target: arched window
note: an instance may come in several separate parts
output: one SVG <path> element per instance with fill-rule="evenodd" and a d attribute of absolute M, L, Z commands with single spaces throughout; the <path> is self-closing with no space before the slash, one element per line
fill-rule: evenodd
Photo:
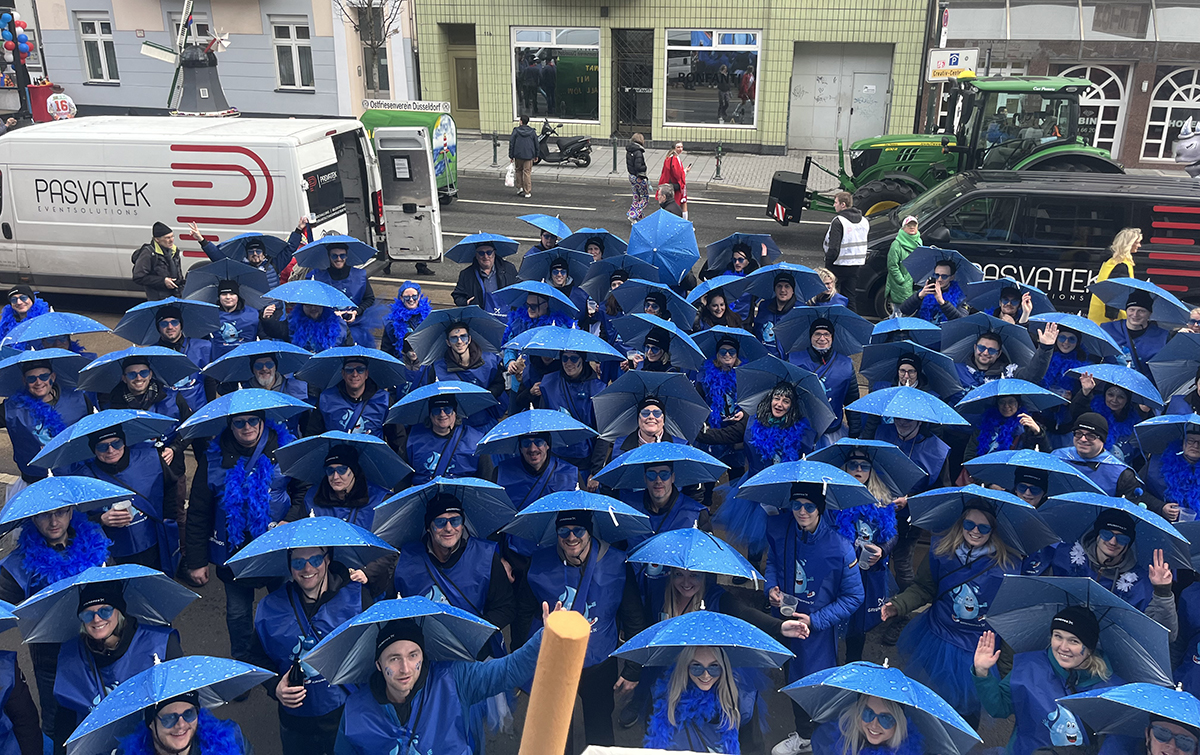
<path fill-rule="evenodd" d="M 1124 122 L 1124 109 L 1126 102 L 1126 81 L 1130 67 L 1126 65 L 1108 67 L 1096 64 L 1082 64 L 1066 67 L 1057 74 L 1063 76 L 1088 79 L 1094 85 L 1081 96 L 1080 136 L 1090 135 L 1091 145 L 1108 150 L 1114 159 L 1118 156 Z"/>
<path fill-rule="evenodd" d="M 1172 161 L 1172 146 L 1184 121 L 1200 113 L 1200 68 L 1159 66 L 1158 82 L 1153 91 L 1142 150 L 1142 159 Z"/>

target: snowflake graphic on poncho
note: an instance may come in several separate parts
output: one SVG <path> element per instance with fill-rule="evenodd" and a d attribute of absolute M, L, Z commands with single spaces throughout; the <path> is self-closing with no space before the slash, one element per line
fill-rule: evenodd
<path fill-rule="evenodd" d="M 1081 543 L 1077 541 L 1073 545 L 1069 553 L 1070 563 L 1075 566 L 1084 566 L 1087 562 L 1087 554 Z"/>
<path fill-rule="evenodd" d="M 566 610 L 579 610 L 574 607 L 574 602 L 577 596 L 577 589 L 568 585 L 558 599 Z M 598 617 L 591 616 L 590 611 L 599 604 L 596 602 L 588 602 L 580 612 L 588 621 L 594 633 Z"/>
<path fill-rule="evenodd" d="M 1115 583 L 1115 589 L 1120 592 L 1129 592 L 1132 588 L 1139 578 L 1137 574 L 1131 571 L 1121 574 Z"/>

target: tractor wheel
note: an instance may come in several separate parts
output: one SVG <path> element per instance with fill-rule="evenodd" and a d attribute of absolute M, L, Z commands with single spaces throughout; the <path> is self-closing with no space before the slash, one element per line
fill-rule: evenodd
<path fill-rule="evenodd" d="M 1088 162 L 1069 157 L 1058 158 L 1040 163 L 1032 167 L 1031 170 L 1038 171 L 1084 172 L 1091 173 L 1096 172 L 1094 166 Z"/>
<path fill-rule="evenodd" d="M 888 211 L 913 199 L 917 196 L 917 192 L 908 184 L 892 179 L 879 179 L 868 183 L 858 188 L 853 195 L 853 206 L 868 216 Z"/>

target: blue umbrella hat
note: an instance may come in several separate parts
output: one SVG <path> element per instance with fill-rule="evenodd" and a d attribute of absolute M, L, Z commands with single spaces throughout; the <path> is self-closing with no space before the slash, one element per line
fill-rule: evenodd
<path fill-rule="evenodd" d="M 527 223 L 535 228 L 552 236 L 555 246 L 560 240 L 571 236 L 570 228 L 556 216 L 539 213 L 520 215 L 517 219 Z"/>
<path fill-rule="evenodd" d="M 1135 682 L 1114 687 L 1090 690 L 1059 699 L 1059 704 L 1071 711 L 1099 734 L 1121 735 L 1140 743 L 1149 736 L 1168 747 L 1163 752 L 1196 752 L 1200 734 L 1200 701 L 1193 694 L 1168 686 L 1143 682 Z M 1164 722 L 1175 726 L 1163 726 Z"/>
<path fill-rule="evenodd" d="M 651 281 L 659 281 L 659 270 L 653 265 L 638 258 L 623 254 L 615 257 L 606 258 L 592 264 L 583 280 L 578 284 L 592 300 L 601 303 L 605 302 L 612 291 L 614 283 L 637 279 Z"/>
<path fill-rule="evenodd" d="M 861 353 L 865 344 L 869 342 L 872 331 L 872 324 L 843 305 L 797 306 L 776 324 L 776 338 L 785 352 L 802 351 L 809 347 L 811 335 L 817 324 L 828 325 L 832 330 L 834 351 L 849 357 Z"/>
<path fill-rule="evenodd" d="M 967 300 L 968 304 L 978 310 L 984 311 L 999 318 L 1002 305 L 1015 306 L 1015 314 L 1018 319 L 1022 311 L 1022 302 L 1024 295 L 1029 294 L 1033 308 L 1031 314 L 1051 313 L 1056 310 L 1046 294 L 1038 288 L 1015 280 L 1009 277 L 977 281 L 966 285 Z"/>
<path fill-rule="evenodd" d="M 201 371 L 206 377 L 210 377 L 220 383 L 235 382 L 239 383 L 254 380 L 253 365 L 263 357 L 270 357 L 274 363 L 277 373 L 281 375 L 291 375 L 303 367 L 313 355 L 307 350 L 284 341 L 260 340 L 241 344 L 208 365 Z"/>
<path fill-rule="evenodd" d="M 477 654 L 497 628 L 479 617 L 447 604 L 434 602 L 425 597 L 415 596 L 378 602 L 365 611 L 339 626 L 304 656 L 303 661 L 322 675 L 333 685 L 367 682 L 376 670 L 376 661 L 388 646 L 399 640 L 416 641 L 422 648 L 426 662 L 449 661 L 475 661 Z"/>
<path fill-rule="evenodd" d="M 248 261 L 251 249 L 261 249 L 265 257 L 270 260 L 277 273 L 282 271 L 293 254 L 288 240 L 259 232 L 247 232 L 229 238 L 217 244 L 218 249 L 227 257 L 242 262 Z M 268 281 L 270 287 L 278 285 L 280 281 Z"/>
<path fill-rule="evenodd" d="M 45 345 L 45 341 L 58 341 L 74 335 L 89 333 L 105 333 L 110 332 L 109 328 L 96 320 L 85 316 L 67 312 L 50 312 L 28 319 L 14 327 L 4 339 L 5 344 L 32 344 L 36 346 Z"/>
<path fill-rule="evenodd" d="M 14 612 L 15 606 L 4 601 L 0 601 L 0 634 L 15 627 L 19 620 Z"/>
<path fill-rule="evenodd" d="M 238 294 L 242 303 L 253 308 L 260 309 L 265 306 L 261 299 L 262 295 L 272 287 L 265 272 L 242 262 L 231 259 L 224 259 L 191 268 L 188 272 L 187 279 L 183 292 L 184 299 L 219 305 L 219 297 L 223 289 Z M 230 281 L 235 285 L 229 286 Z"/>
<path fill-rule="evenodd" d="M 370 262 L 377 254 L 377 250 L 369 245 L 351 236 L 345 235 L 328 235 L 313 241 L 299 248 L 295 253 L 297 264 L 310 269 L 328 269 L 331 264 L 330 254 L 346 253 L 348 266 L 359 266 Z"/>
<path fill-rule="evenodd" d="M 613 324 L 623 343 L 628 347 L 640 349 L 648 358 L 653 355 L 653 350 L 657 350 L 662 360 L 667 361 L 668 355 L 670 367 L 686 370 L 699 370 L 706 358 L 691 336 L 671 322 L 649 314 L 634 313 L 618 318 Z"/>
<path fill-rule="evenodd" d="M 347 369 L 354 369 L 356 365 L 367 369 L 370 380 L 374 381 L 379 387 L 387 389 L 404 384 L 406 380 L 404 364 L 391 355 L 376 349 L 356 345 L 347 347 L 334 347 L 318 353 L 310 358 L 304 366 L 297 372 L 296 377 L 304 381 L 318 390 L 334 387 L 341 382 Z"/>
<path fill-rule="evenodd" d="M 643 666 L 671 666 L 690 648 L 704 647 L 721 648 L 731 668 L 778 668 L 795 655 L 760 629 L 738 618 L 714 611 L 694 611 L 661 621 L 631 638 L 614 652 L 612 656 Z"/>
<path fill-rule="evenodd" d="M 413 487 L 391 497 L 376 506 L 373 528 L 376 535 L 399 548 L 407 543 L 420 540 L 435 516 L 456 510 L 463 515 L 463 523 L 472 537 L 487 538 L 512 521 L 516 511 L 505 489 L 497 484 L 476 478 L 451 478 L 437 477 L 427 483 Z"/>
<path fill-rule="evenodd" d="M 899 706 L 897 721 L 901 715 L 916 726 L 925 744 L 924 752 L 936 752 L 948 755 L 964 755 L 983 741 L 952 706 L 927 687 L 910 679 L 898 669 L 863 661 L 857 661 L 811 674 L 785 687 L 782 691 L 803 708 L 818 722 L 834 722 L 848 710 L 863 705 L 864 697 L 876 697 Z"/>
<path fill-rule="evenodd" d="M 685 296 L 687 302 L 698 308 L 703 304 L 702 300 L 715 290 L 728 299 L 724 286 L 741 281 L 741 276 L 722 274 L 704 281 Z"/>
<path fill-rule="evenodd" d="M 918 482 L 927 478 L 928 474 L 898 448 L 888 442 L 862 439 L 842 438 L 833 444 L 810 454 L 806 460 L 825 463 L 842 470 L 849 460 L 866 461 L 870 469 L 893 495 L 898 497 L 913 489 Z"/>
<path fill-rule="evenodd" d="M 1171 453 L 1170 447 L 1174 442 L 1182 445 L 1188 435 L 1200 435 L 1200 415 L 1193 413 L 1186 415 L 1170 414 L 1151 418 L 1137 424 L 1134 429 L 1139 445 L 1145 455 Z M 1175 449 L 1176 454 L 1183 449 Z"/>
<path fill-rule="evenodd" d="M 491 248 L 497 256 L 502 257 L 510 256 L 518 251 L 518 242 L 506 236 L 482 232 L 476 234 L 472 234 L 465 237 L 445 252 L 445 257 L 450 260 L 461 264 L 469 264 L 473 262 L 478 248 Z"/>
<path fill-rule="evenodd" d="M 669 285 L 677 285 L 683 277 L 701 259 L 692 223 L 668 212 L 659 209 L 632 227 L 628 250 L 629 255 L 644 260 L 659 269 L 659 282 Z"/>
<path fill-rule="evenodd" d="M 900 379 L 899 370 L 902 364 L 916 372 L 916 388 L 930 392 L 944 400 L 949 400 L 962 392 L 962 386 L 954 362 L 946 355 L 911 341 L 867 344 L 864 348 L 860 364 L 860 372 L 869 382 L 873 392 L 881 387 L 898 386 Z"/>
<path fill-rule="evenodd" d="M 528 355 L 559 359 L 563 352 L 574 352 L 582 356 L 589 362 L 625 361 L 626 356 L 615 349 L 601 338 L 586 330 L 553 326 L 542 326 L 524 331 L 504 344 L 504 348 L 521 352 Z"/>
<path fill-rule="evenodd" d="M 817 273 L 806 266 L 783 262 L 759 268 L 739 280 L 726 286 L 727 293 L 735 299 L 747 293 L 769 301 L 775 298 L 775 283 L 785 282 L 791 285 L 797 302 L 806 302 L 826 292 L 826 286 Z"/>
<path fill-rule="evenodd" d="M 1168 400 L 1177 395 L 1188 395 L 1195 391 L 1197 377 L 1200 372 L 1200 333 L 1195 333 L 1185 330 L 1180 330 L 1173 335 L 1164 347 L 1148 361 L 1148 365 L 1155 383 L 1164 399 Z"/>
<path fill-rule="evenodd" d="M 447 342 L 450 332 L 459 327 L 467 328 L 471 343 L 486 353 L 498 353 L 504 341 L 505 324 L 474 304 L 469 306 L 434 311 L 424 321 L 408 334 L 406 339 L 418 355 L 422 366 L 428 366 L 444 356 L 449 346 Z"/>
<path fill-rule="evenodd" d="M 940 348 L 941 336 L 941 330 L 940 326 L 922 319 L 913 317 L 892 317 L 878 322 L 873 328 L 870 340 L 871 344 L 887 343 L 908 340 L 927 348 L 936 350 Z"/>
<path fill-rule="evenodd" d="M 352 300 L 339 290 L 330 285 L 316 280 L 305 279 L 284 283 L 271 290 L 271 297 L 290 304 L 317 306 L 338 310 L 346 310 L 353 309 L 355 305 Z"/>
<path fill-rule="evenodd" d="M 21 351 L 0 361 L 0 396 L 14 396 L 25 392 L 30 380 L 37 381 L 37 376 L 41 376 L 47 371 L 52 372 L 56 383 L 69 388 L 77 384 L 78 371 L 87 364 L 86 358 L 73 352 L 62 349 L 41 349 L 34 351 Z"/>
<path fill-rule="evenodd" d="M 821 511 L 850 509 L 858 506 L 875 506 L 876 500 L 862 483 L 839 468 L 826 463 L 811 461 L 798 461 L 776 464 L 751 477 L 739 487 L 738 497 L 781 509 L 795 508 L 792 502 L 800 498 L 805 498 L 816 504 Z"/>
<path fill-rule="evenodd" d="M 902 263 L 916 283 L 921 285 L 935 275 L 936 266 L 949 263 L 954 280 L 960 287 L 965 288 L 968 284 L 983 280 L 983 272 L 956 250 L 925 246 L 919 246 Z"/>
<path fill-rule="evenodd" d="M 551 271 L 556 267 L 565 265 L 570 280 L 577 284 L 583 281 L 593 261 L 590 254 L 559 247 L 544 251 L 532 251 L 524 254 L 518 274 L 522 280 L 551 282 Z"/>
<path fill-rule="evenodd" d="M 116 744 L 116 739 L 132 732 L 142 723 L 146 714 L 154 714 L 167 703 L 186 701 L 205 708 L 217 707 L 232 700 L 255 686 L 273 678 L 276 674 L 240 661 L 200 655 L 193 655 L 160 662 L 122 682 L 97 704 L 67 740 L 65 749 L 69 755 L 86 755 L 111 751 Z"/>
<path fill-rule="evenodd" d="M 85 416 L 52 438 L 32 460 L 31 464 L 49 469 L 64 467 L 94 457 L 94 445 L 98 438 L 115 430 L 119 432 L 123 444 L 130 446 L 162 437 L 174 430 L 177 420 L 167 416 L 141 410 L 123 409 L 108 409 Z"/>
<path fill-rule="evenodd" d="M 671 468 L 675 486 L 679 489 L 698 484 L 716 482 L 729 470 L 728 466 L 705 452 L 687 445 L 674 443 L 648 443 L 620 455 L 598 472 L 595 477 L 600 483 L 616 490 L 644 490 L 648 487 L 647 470 L 653 467 L 667 466 Z"/>
<path fill-rule="evenodd" d="M 901 419 L 939 425 L 969 426 L 968 422 L 938 398 L 916 388 L 905 386 L 899 386 L 874 391 L 852 403 L 845 409 L 884 418 Z"/>
<path fill-rule="evenodd" d="M 946 322 L 942 327 L 941 351 L 957 363 L 970 361 L 980 336 L 989 335 L 998 338 L 1003 355 L 1018 365 L 1027 364 L 1034 354 L 1034 343 L 1027 329 L 981 312 L 977 312 L 966 317 Z"/>
<path fill-rule="evenodd" d="M 741 328 L 734 328 L 726 326 L 715 326 L 696 333 L 691 337 L 707 360 L 715 360 L 719 347 L 726 346 L 735 346 L 737 350 L 737 357 L 743 363 L 753 362 L 767 356 L 768 352 L 765 346 L 749 332 Z"/>
<path fill-rule="evenodd" d="M 563 448 L 587 441 L 597 436 L 597 432 L 567 413 L 548 409 L 529 409 L 510 416 L 501 421 L 481 438 L 477 445 L 480 454 L 513 455 L 519 453 L 520 446 L 526 438 L 541 438 L 548 442 L 550 449 Z"/>
<path fill-rule="evenodd" d="M 0 512 L 0 535 L 7 533 L 34 517 L 66 508 L 72 508 L 80 514 L 122 501 L 129 501 L 132 497 L 131 492 L 122 486 L 89 477 L 73 476 L 50 476 L 28 486 L 7 502 Z"/>
<path fill-rule="evenodd" d="M 1162 409 L 1164 404 L 1160 393 L 1153 383 L 1140 372 L 1132 368 L 1113 364 L 1094 364 L 1071 369 L 1068 373 L 1081 377 L 1085 374 L 1089 374 L 1099 383 L 1122 388 L 1130 393 L 1133 403 L 1146 404 L 1158 410 Z M 1103 395 L 1103 390 L 1098 395 Z M 1097 386 L 1098 389 L 1104 386 Z"/>
<path fill-rule="evenodd" d="M 226 562 L 236 578 L 246 579 L 258 577 L 290 577 L 292 573 L 306 570 L 310 564 L 315 567 L 327 561 L 336 561 L 351 569 L 361 569 L 367 564 L 395 553 L 395 549 L 376 535 L 358 526 L 332 516 L 318 516 L 314 515 L 295 521 L 282 523 L 264 532 L 240 550 Z M 313 565 L 312 558 L 306 560 L 293 557 L 293 551 L 302 549 L 323 549 L 323 558 Z"/>
<path fill-rule="evenodd" d="M 1107 306 L 1122 310 L 1127 308 L 1131 296 L 1135 300 L 1133 304 L 1151 304 L 1151 321 L 1165 324 L 1182 326 L 1188 324 L 1191 308 L 1168 291 L 1149 281 L 1132 278 L 1112 278 L 1107 280 L 1094 282 L 1089 285 L 1089 290 Z"/>
<path fill-rule="evenodd" d="M 91 567 L 73 576 L 57 581 L 21 603 L 14 611 L 21 620 L 21 628 L 26 643 L 63 643 L 79 635 L 80 607 L 86 597 L 96 605 L 102 604 L 116 607 L 124 616 L 136 618 L 139 623 L 155 626 L 168 626 L 187 606 L 200 597 L 160 571 L 139 565 L 124 565 Z"/>
<path fill-rule="evenodd" d="M 645 280 L 631 279 L 612 292 L 612 296 L 626 314 L 648 314 L 669 321 L 682 330 L 691 330 L 696 318 L 696 309 L 666 285 Z"/>
<path fill-rule="evenodd" d="M 723 271 L 731 267 L 735 246 L 749 258 L 761 261 L 764 255 L 764 246 L 767 262 L 773 263 L 782 258 L 783 252 L 769 234 L 734 233 L 718 241 L 708 244 L 705 249 L 708 270 Z"/>
<path fill-rule="evenodd" d="M 1043 495 L 1052 496 L 1080 492 L 1101 493 L 1099 487 L 1070 464 L 1050 454 L 1032 450 L 1021 449 L 998 451 L 977 457 L 965 463 L 965 467 L 973 479 L 984 485 L 998 485 L 1004 490 L 1016 493 L 1017 482 L 1035 477 L 1044 482 Z"/>
<path fill-rule="evenodd" d="M 647 539 L 633 549 L 626 558 L 629 563 L 664 567 L 749 580 L 754 583 L 755 588 L 765 579 L 734 547 L 713 535 L 696 527 L 690 527 L 662 532 Z"/>
<path fill-rule="evenodd" d="M 1110 335 L 1096 324 L 1085 317 L 1071 313 L 1048 312 L 1032 315 L 1029 319 L 1031 336 L 1036 338 L 1036 331 L 1042 330 L 1039 325 L 1050 323 L 1058 324 L 1060 329 L 1060 340 L 1065 330 L 1074 334 L 1086 355 L 1100 359 L 1118 356 L 1123 352 Z"/>
<path fill-rule="evenodd" d="M 580 490 L 556 492 L 538 499 L 516 514 L 512 522 L 502 528 L 503 532 L 535 542 L 540 546 L 554 545 L 559 538 L 559 531 L 569 528 L 573 537 L 580 537 L 579 531 L 583 530 L 605 542 L 618 542 L 651 532 L 648 516 L 613 498 Z"/>
<path fill-rule="evenodd" d="M 197 438 L 215 437 L 228 428 L 230 420 L 234 417 L 245 415 L 255 415 L 269 422 L 282 423 L 295 416 L 312 409 L 311 405 L 284 393 L 259 389 L 242 389 L 219 397 L 207 404 L 179 426 L 179 436 L 186 440 Z"/>
<path fill-rule="evenodd" d="M 539 297 L 548 301 L 548 313 L 573 319 L 578 318 L 579 314 L 578 308 L 571 300 L 552 285 L 541 281 L 525 280 L 498 290 L 495 294 L 496 299 L 505 306 L 524 313 L 526 317 L 531 317 L 529 310 L 529 301 L 531 297 Z"/>
<path fill-rule="evenodd" d="M 385 424 L 397 424 L 409 427 L 423 423 L 429 417 L 432 406 L 451 406 L 460 418 L 464 419 L 478 412 L 489 409 L 498 403 L 487 389 L 463 381 L 452 380 L 448 381 L 438 381 L 411 391 L 399 401 L 392 405 L 385 420 Z"/>
<path fill-rule="evenodd" d="M 325 459 L 333 449 L 352 448 L 360 471 L 372 483 L 388 490 L 395 488 L 405 477 L 412 473 L 411 467 L 381 438 L 361 433 L 348 433 L 341 431 L 328 431 L 319 435 L 300 438 L 276 450 L 275 459 L 283 473 L 289 477 L 315 485 L 325 478 Z"/>
<path fill-rule="evenodd" d="M 190 378 L 199 368 L 185 355 L 172 349 L 159 346 L 135 346 L 101 355 L 78 372 L 77 386 L 81 390 L 107 394 L 120 384 L 127 367 L 134 365 L 143 365 L 151 370 L 153 378 L 170 387 Z"/>
<path fill-rule="evenodd" d="M 1127 602 L 1087 577 L 1063 577 L 1006 575 L 987 612 L 987 619 L 992 628 L 1016 654 L 1048 649 L 1052 630 L 1061 629 L 1076 635 L 1091 650 L 1101 655 L 1113 672 L 1122 680 L 1170 684 L 1171 672 L 1168 630 Z"/>
<path fill-rule="evenodd" d="M 956 404 L 955 408 L 962 417 L 973 419 L 980 417 L 990 408 L 995 406 L 1000 399 L 1009 397 L 1016 398 L 1021 412 L 1043 412 L 1067 404 L 1067 400 L 1058 394 L 1027 381 L 1014 378 L 1003 378 L 992 381 L 973 389 Z"/>
<path fill-rule="evenodd" d="M 702 400 L 693 383 L 680 373 L 662 373 L 632 370 L 623 374 L 592 398 L 597 428 L 602 439 L 614 441 L 637 431 L 639 412 L 662 410 L 665 432 L 688 443 L 694 440 L 711 410 Z"/>
<path fill-rule="evenodd" d="M 183 335 L 192 338 L 206 338 L 220 327 L 220 308 L 205 301 L 194 301 L 170 297 L 165 299 L 144 302 L 128 309 L 112 332 L 137 345 L 154 345 L 162 338 L 158 326 L 160 321 L 174 319 L 182 325 Z"/>
<path fill-rule="evenodd" d="M 559 240 L 559 247 L 590 253 L 589 246 L 598 246 L 601 253 L 601 259 L 607 260 L 626 255 L 629 243 L 604 228 L 580 228 L 580 229 Z"/>
<path fill-rule="evenodd" d="M 1058 535 L 1039 515 L 1039 510 L 1025 501 L 1009 493 L 973 485 L 958 488 L 943 488 L 908 497 L 913 525 L 935 532 L 942 532 L 958 525 L 969 510 L 978 510 L 984 513 L 1004 545 L 1022 555 L 1028 555 L 1059 541 Z"/>
<path fill-rule="evenodd" d="M 1102 536 L 1102 530 L 1112 534 L 1119 544 L 1128 537 L 1128 545 L 1136 550 L 1138 565 L 1144 568 L 1152 562 L 1155 550 L 1162 550 L 1166 562 L 1176 569 L 1191 567 L 1188 541 L 1178 529 L 1157 514 L 1124 499 L 1096 493 L 1084 492 L 1066 494 L 1052 497 L 1038 509 L 1039 515 L 1064 543 L 1072 544 L 1073 554 L 1086 557 L 1084 545 Z"/>
<path fill-rule="evenodd" d="M 836 419 L 830 406 L 820 379 L 812 372 L 770 355 L 738 367 L 736 376 L 737 386 L 736 395 L 738 407 L 751 414 L 756 414 L 760 406 L 778 389 L 785 392 L 790 392 L 794 410 L 798 410 L 799 421 L 807 422 L 817 436 L 821 435 Z"/>

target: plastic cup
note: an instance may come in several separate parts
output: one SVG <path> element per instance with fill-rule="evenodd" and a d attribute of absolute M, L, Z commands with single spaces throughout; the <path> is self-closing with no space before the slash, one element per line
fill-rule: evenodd
<path fill-rule="evenodd" d="M 792 595 L 784 594 L 781 599 L 780 612 L 782 616 L 789 617 L 793 616 L 796 612 L 798 607 L 799 601 L 797 597 Z"/>
<path fill-rule="evenodd" d="M 112 510 L 121 511 L 127 511 L 131 509 L 132 505 L 131 501 L 126 500 L 124 501 L 120 501 L 112 505 Z"/>

